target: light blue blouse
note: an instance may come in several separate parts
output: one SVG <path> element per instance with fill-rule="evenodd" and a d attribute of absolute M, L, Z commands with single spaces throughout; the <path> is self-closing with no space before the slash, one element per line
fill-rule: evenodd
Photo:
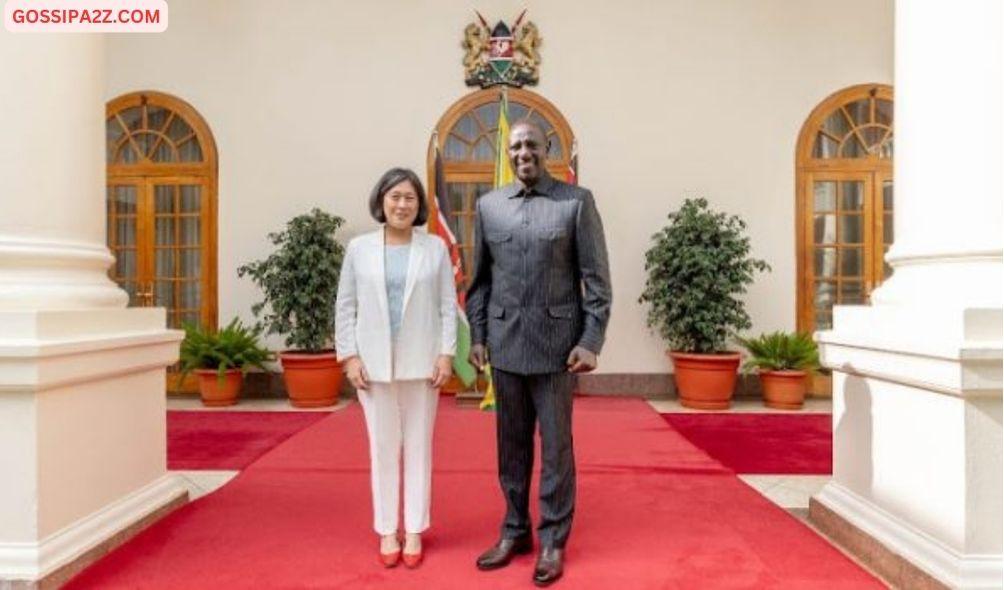
<path fill-rule="evenodd" d="M 406 283 L 410 253 L 410 244 L 401 245 L 385 245 L 385 277 L 392 338 L 396 337 L 400 328 L 402 316 L 404 292 Z"/>

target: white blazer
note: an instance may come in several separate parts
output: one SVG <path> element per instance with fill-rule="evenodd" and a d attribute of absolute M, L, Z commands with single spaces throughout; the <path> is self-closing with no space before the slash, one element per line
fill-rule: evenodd
<path fill-rule="evenodd" d="M 377 231 L 358 236 L 350 241 L 342 264 L 336 306 L 336 350 L 339 361 L 359 355 L 371 381 L 386 382 L 402 380 L 431 379 L 436 359 L 439 355 L 454 355 L 456 347 L 456 293 L 451 259 L 443 239 L 421 231 L 413 231 L 403 302 L 402 315 L 396 351 L 392 346 L 385 276 L 384 230 Z"/>

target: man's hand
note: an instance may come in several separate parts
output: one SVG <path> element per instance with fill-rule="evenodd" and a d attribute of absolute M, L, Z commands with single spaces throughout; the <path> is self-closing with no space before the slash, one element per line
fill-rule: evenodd
<path fill-rule="evenodd" d="M 474 344 L 471 348 L 469 356 L 469 362 L 479 371 L 481 371 L 487 362 L 487 352 L 485 344 Z"/>
<path fill-rule="evenodd" d="M 368 375 L 362 362 L 359 356 L 353 356 L 344 362 L 344 369 L 347 377 L 352 385 L 358 390 L 367 390 L 369 385 L 368 380 Z"/>
<path fill-rule="evenodd" d="M 569 372 L 574 373 L 585 373 L 594 370 L 597 366 L 597 358 L 596 354 L 580 346 L 576 346 L 571 352 L 566 362 Z"/>
<path fill-rule="evenodd" d="M 434 364 L 431 382 L 433 388 L 437 389 L 445 385 L 452 375 L 452 357 L 448 355 L 440 355 Z"/>

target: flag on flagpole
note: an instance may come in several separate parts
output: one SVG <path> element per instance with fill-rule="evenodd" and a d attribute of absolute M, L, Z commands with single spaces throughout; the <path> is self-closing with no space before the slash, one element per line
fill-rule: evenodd
<path fill-rule="evenodd" d="M 469 322 L 464 309 L 458 305 L 457 316 L 457 336 L 456 353 L 453 360 L 453 368 L 455 373 L 460 379 L 466 388 L 473 385 L 477 378 L 477 369 L 470 363 L 469 358 L 471 346 L 471 334 Z"/>
<path fill-rule="evenodd" d="M 577 140 L 573 139 L 572 143 L 571 154 L 567 171 L 566 172 L 566 183 L 573 185 L 577 185 L 577 171 L 578 165 L 577 156 Z"/>
<path fill-rule="evenodd" d="M 435 151 L 434 162 L 434 175 L 432 188 L 436 213 L 434 217 L 433 231 L 445 242 L 449 252 L 453 269 L 455 285 L 458 289 L 457 330 L 457 347 L 453 362 L 453 370 L 466 387 L 470 387 L 476 379 L 476 369 L 468 362 L 471 344 L 471 335 L 469 323 L 464 310 L 464 292 L 462 288 L 464 277 L 458 242 L 448 223 L 450 208 L 446 195 L 446 185 L 444 179 L 442 161 L 438 141 L 438 135 L 434 133 L 432 139 Z"/>
<path fill-rule="evenodd" d="M 435 133 L 433 139 L 435 152 L 434 161 L 434 184 L 432 188 L 435 196 L 436 214 L 435 218 L 436 222 L 434 230 L 437 235 L 443 239 L 449 251 L 456 285 L 463 285 L 464 277 L 458 242 L 449 225 L 450 204 L 446 197 L 446 186 L 443 174 L 443 167 L 438 142 L 438 137 Z M 464 305 L 462 289 L 458 296 L 461 306 Z"/>
<path fill-rule="evenodd" d="M 490 362 L 485 367 L 486 391 L 485 395 L 479 405 L 479 409 L 484 410 L 494 409 L 496 403 L 495 392 L 492 379 Z"/>
<path fill-rule="evenodd" d="M 508 113 L 508 100 L 506 88 L 502 87 L 500 94 L 499 115 L 496 138 L 496 162 L 494 178 L 494 189 L 512 183 L 515 177 L 508 158 L 508 139 L 510 127 Z M 483 410 L 494 409 L 496 403 L 494 388 L 491 380 L 490 363 L 484 367 L 486 375 L 487 386 L 485 395 L 479 407 Z"/>
<path fill-rule="evenodd" d="M 500 94 L 500 104 L 496 140 L 496 163 L 494 177 L 494 189 L 511 183 L 514 179 L 514 175 L 508 157 L 508 139 L 510 128 L 508 116 L 508 102 L 506 90 L 504 86 Z"/>

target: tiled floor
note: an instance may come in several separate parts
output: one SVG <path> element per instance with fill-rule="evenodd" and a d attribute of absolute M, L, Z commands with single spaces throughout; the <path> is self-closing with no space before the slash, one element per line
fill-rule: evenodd
<path fill-rule="evenodd" d="M 796 516 L 803 519 L 807 517 L 809 499 L 820 491 L 832 477 L 828 475 L 760 475 L 742 474 L 737 476 L 748 485 L 754 488 L 773 503 L 787 510 Z"/>
<path fill-rule="evenodd" d="M 787 414 L 808 413 L 832 413 L 832 401 L 828 398 L 810 398 L 805 401 L 803 409 L 795 411 L 787 410 L 778 410 L 766 407 L 760 399 L 744 399 L 734 400 L 731 408 L 725 412 L 732 413 L 780 413 Z M 677 399 L 668 399 L 666 400 L 649 400 L 649 404 L 659 413 L 694 413 L 709 412 L 706 410 L 699 410 L 683 407 Z"/>
<path fill-rule="evenodd" d="M 238 471 L 172 471 L 173 474 L 180 476 L 184 485 L 188 488 L 189 494 L 189 500 L 193 500 L 210 493 L 223 486 L 239 473 Z"/>

